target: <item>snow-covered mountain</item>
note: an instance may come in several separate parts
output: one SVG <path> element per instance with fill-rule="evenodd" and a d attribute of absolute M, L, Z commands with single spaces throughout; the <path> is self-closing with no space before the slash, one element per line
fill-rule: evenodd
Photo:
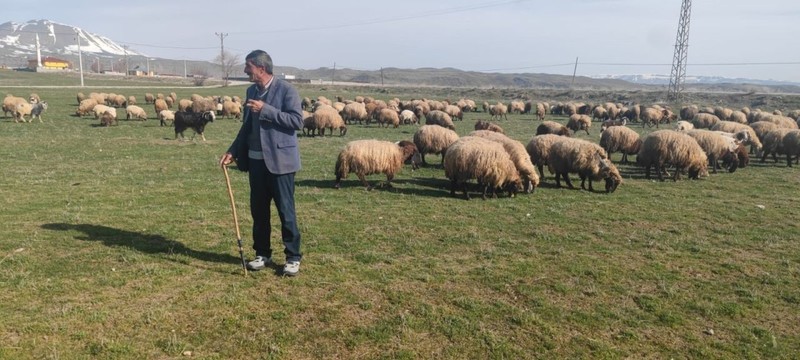
<path fill-rule="evenodd" d="M 738 78 L 731 78 L 715 76 L 690 76 L 686 75 L 685 84 L 689 85 L 694 84 L 742 84 L 765 85 L 771 86 L 778 85 L 800 85 L 794 82 L 771 80 L 765 80 Z M 637 84 L 656 85 L 669 85 L 671 76 L 662 74 L 637 74 L 635 75 L 601 75 L 589 76 L 596 79 L 611 79 L 622 80 Z"/>
<path fill-rule="evenodd" d="M 0 57 L 7 58 L 36 58 L 36 37 L 38 33 L 42 56 L 50 56 L 71 59 L 78 56 L 78 44 L 77 37 L 80 37 L 81 50 L 84 56 L 102 57 L 121 56 L 126 55 L 130 56 L 143 55 L 130 49 L 126 50 L 124 47 L 105 37 L 95 34 L 74 26 L 57 23 L 49 20 L 32 20 L 25 23 L 6 22 L 0 25 Z"/>

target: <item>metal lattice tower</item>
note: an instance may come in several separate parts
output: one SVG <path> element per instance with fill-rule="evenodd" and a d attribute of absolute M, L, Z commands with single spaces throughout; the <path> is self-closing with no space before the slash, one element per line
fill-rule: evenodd
<path fill-rule="evenodd" d="M 669 93 L 669 98 L 674 101 L 679 101 L 684 88 L 686 73 L 686 64 L 688 52 L 688 47 L 689 31 L 691 11 L 691 0 L 683 0 L 680 15 L 679 23 L 677 33 L 673 60 L 670 78 Z"/>

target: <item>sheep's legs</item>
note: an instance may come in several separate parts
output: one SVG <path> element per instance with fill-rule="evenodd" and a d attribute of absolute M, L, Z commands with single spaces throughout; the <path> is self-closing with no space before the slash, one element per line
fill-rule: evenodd
<path fill-rule="evenodd" d="M 570 180 L 567 172 L 561 174 L 565 182 L 570 189 L 574 189 L 574 187 Z M 556 176 L 558 177 L 559 175 L 557 172 Z"/>
<path fill-rule="evenodd" d="M 371 191 L 372 190 L 372 186 L 367 182 L 364 175 L 358 174 L 357 175 L 359 179 L 365 187 L 367 191 Z"/>

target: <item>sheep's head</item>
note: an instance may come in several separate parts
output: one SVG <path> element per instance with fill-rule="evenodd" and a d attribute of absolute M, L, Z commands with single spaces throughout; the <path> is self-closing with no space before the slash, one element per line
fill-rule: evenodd
<path fill-rule="evenodd" d="M 396 144 L 400 147 L 403 154 L 403 160 L 405 164 L 411 163 L 412 167 L 412 171 L 418 168 L 421 161 L 421 157 L 419 156 L 419 152 L 416 146 L 413 142 L 405 140 L 401 140 Z"/>
<path fill-rule="evenodd" d="M 622 179 L 621 175 L 615 165 L 608 159 L 600 159 L 600 171 L 601 177 L 605 179 L 605 189 L 607 193 L 611 193 L 615 191 L 618 186 L 622 183 Z"/>
<path fill-rule="evenodd" d="M 729 151 L 725 153 L 721 159 L 724 163 L 728 164 L 728 165 L 727 169 L 729 173 L 732 173 L 736 171 L 736 170 L 739 166 L 739 161 L 737 151 Z"/>

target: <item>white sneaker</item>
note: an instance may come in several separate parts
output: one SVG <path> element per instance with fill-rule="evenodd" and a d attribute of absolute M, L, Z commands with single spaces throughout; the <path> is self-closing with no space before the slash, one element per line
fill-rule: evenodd
<path fill-rule="evenodd" d="M 298 261 L 290 261 L 285 264 L 283 270 L 283 274 L 289 276 L 296 276 L 299 272 L 300 266 L 300 262 Z"/>
<path fill-rule="evenodd" d="M 256 256 L 255 259 L 247 263 L 246 266 L 249 270 L 256 271 L 263 269 L 272 264 L 272 259 L 268 257 L 260 256 Z"/>

